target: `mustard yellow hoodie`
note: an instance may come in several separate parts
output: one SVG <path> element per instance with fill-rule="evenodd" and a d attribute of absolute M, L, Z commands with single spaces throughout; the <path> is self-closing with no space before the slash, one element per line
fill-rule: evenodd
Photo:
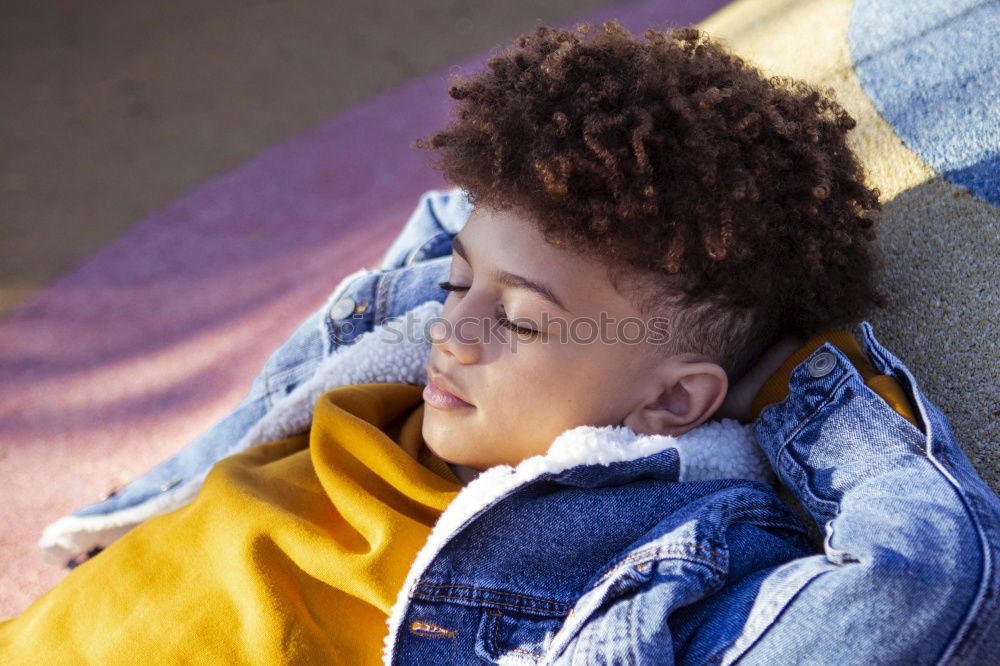
<path fill-rule="evenodd" d="M 259 445 L 216 464 L 193 504 L 141 524 L 81 566 L 16 619 L 0 624 L 0 664 L 119 663 L 331 663 L 379 663 L 386 621 L 410 567 L 438 517 L 462 487 L 445 462 L 428 451 L 420 434 L 424 407 L 421 387 L 401 384 L 361 384 L 330 390 L 317 400 L 309 433 Z M 810 339 L 769 378 L 752 403 L 753 419 L 768 404 L 785 398 L 790 371 L 825 341 L 832 342 L 849 357 L 872 388 L 909 421 L 916 422 L 912 406 L 893 377 L 877 375 L 848 331 L 831 331 Z"/>
<path fill-rule="evenodd" d="M 0 625 L 0 664 L 288 663 L 335 663 L 354 664 L 379 663 L 387 618 L 408 570 L 436 520 L 462 486 L 447 465 L 424 446 L 421 436 L 422 387 L 399 384 L 363 384 L 334 389 L 319 398 L 309 433 L 260 445 L 221 461 L 213 468 L 193 503 L 177 511 L 150 519 L 77 568 L 20 616 Z"/>

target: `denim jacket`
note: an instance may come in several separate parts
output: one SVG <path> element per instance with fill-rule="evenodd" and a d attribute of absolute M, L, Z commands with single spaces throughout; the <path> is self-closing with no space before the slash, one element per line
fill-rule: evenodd
<path fill-rule="evenodd" d="M 273 408 L 313 375 L 324 361 L 354 344 L 358 336 L 400 316 L 426 300 L 444 301 L 446 294 L 437 284 L 448 278 L 452 237 L 463 227 L 472 209 L 463 191 L 457 188 L 447 191 L 432 190 L 425 192 L 397 238 L 392 242 L 377 269 L 360 269 L 344 277 L 320 308 L 313 312 L 267 360 L 240 405 L 173 456 L 99 502 L 85 506 L 47 526 L 38 544 L 49 559 L 74 566 L 144 520 L 180 507 L 192 500 L 209 470 L 217 461 L 240 450 L 250 432 L 273 413 Z"/>
<path fill-rule="evenodd" d="M 787 399 L 766 408 L 753 426 L 709 422 L 679 438 L 637 435 L 623 428 L 573 428 L 559 436 L 545 455 L 484 471 L 451 502 L 412 565 L 392 612 L 383 656 L 387 664 L 463 663 L 560 664 L 625 663 L 993 663 L 1000 650 L 1000 500 L 980 479 L 957 444 L 945 416 L 923 394 L 910 370 L 878 342 L 866 321 L 857 330 L 863 349 L 877 372 L 895 377 L 918 412 L 919 428 L 902 418 L 868 387 L 846 355 L 827 342 L 792 371 Z M 63 555 L 103 545 L 143 519 L 189 502 L 210 466 L 239 446 L 307 426 L 309 399 L 335 376 L 344 381 L 420 381 L 413 371 L 384 376 L 385 369 L 351 362 L 410 311 L 431 315 L 445 298 L 435 284 L 447 276 L 449 240 L 469 213 L 455 190 L 427 193 L 379 268 L 350 275 L 270 359 L 241 405 L 199 439 L 106 501 L 83 509 L 49 526 L 41 545 Z M 745 433 L 824 535 L 821 545 L 811 543 L 803 523 L 749 465 L 740 472 L 698 475 L 710 444 Z"/>

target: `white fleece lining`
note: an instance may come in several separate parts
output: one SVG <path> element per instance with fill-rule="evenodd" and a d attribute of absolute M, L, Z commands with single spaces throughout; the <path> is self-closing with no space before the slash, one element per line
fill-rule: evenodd
<path fill-rule="evenodd" d="M 387 621 L 389 628 L 383 648 L 384 663 L 389 664 L 413 588 L 422 574 L 449 540 L 480 511 L 516 489 L 548 473 L 558 473 L 578 465 L 597 464 L 606 465 L 643 458 L 673 447 L 677 450 L 680 463 L 679 481 L 704 480 L 718 478 L 742 478 L 767 481 L 772 477 L 771 467 L 752 434 L 752 425 L 742 425 L 730 418 L 717 422 L 708 422 L 678 437 L 658 435 L 639 435 L 627 427 L 613 426 L 579 426 L 565 431 L 554 440 L 547 453 L 525 459 L 515 467 L 500 465 L 486 470 L 461 490 L 438 519 L 427 541 L 412 564 Z"/>
<path fill-rule="evenodd" d="M 555 439 L 546 454 L 527 458 L 515 467 L 500 465 L 485 471 L 461 490 L 436 523 L 428 539 L 411 566 L 388 619 L 389 630 L 382 655 L 388 663 L 413 586 L 449 538 L 482 509 L 519 487 L 547 473 L 557 473 L 578 465 L 611 463 L 639 459 L 671 447 L 678 449 L 681 481 L 721 478 L 771 479 L 770 465 L 753 438 L 751 427 L 726 418 L 720 422 L 707 422 L 681 436 L 639 435 L 625 426 L 581 426 L 567 430 Z M 313 376 L 273 406 L 271 410 L 223 455 L 228 457 L 261 443 L 293 436 L 309 429 L 316 401 L 330 389 L 356 384 L 389 382 L 426 385 L 426 364 L 430 349 L 429 339 L 408 340 L 405 332 L 426 332 L 427 325 L 440 314 L 442 304 L 432 299 L 358 337 L 354 343 L 325 358 Z M 194 479 L 137 506 L 102 516 L 85 517 L 65 516 L 46 527 L 39 542 L 47 557 L 59 562 L 97 546 L 105 546 L 144 520 L 179 508 L 193 501 L 209 470 Z"/>
<path fill-rule="evenodd" d="M 441 303 L 432 300 L 419 305 L 401 317 L 390 320 L 358 336 L 354 343 L 325 358 L 313 376 L 275 404 L 270 411 L 221 457 L 228 457 L 258 444 L 299 434 L 309 429 L 314 408 L 320 396 L 331 389 L 355 384 L 391 382 L 418 385 L 426 384 L 426 363 L 430 348 L 429 340 L 407 340 L 406 331 L 424 333 L 428 323 L 440 313 Z M 179 508 L 191 502 L 201 487 L 209 469 L 198 476 L 141 504 L 104 515 L 83 517 L 69 515 L 56 520 L 45 528 L 38 544 L 47 559 L 60 562 L 98 546 L 104 547 L 144 520 Z"/>

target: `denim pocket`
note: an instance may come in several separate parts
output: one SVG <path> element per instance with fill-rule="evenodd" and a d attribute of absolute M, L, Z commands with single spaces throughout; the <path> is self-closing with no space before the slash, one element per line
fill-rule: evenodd
<path fill-rule="evenodd" d="M 564 621 L 564 617 L 542 616 L 489 608 L 484 610 L 476 637 L 475 650 L 478 657 L 488 663 L 514 663 L 535 664 L 541 661 Z"/>

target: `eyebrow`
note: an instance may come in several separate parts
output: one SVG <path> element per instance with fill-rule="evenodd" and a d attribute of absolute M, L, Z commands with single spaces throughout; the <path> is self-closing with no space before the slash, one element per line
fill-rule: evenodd
<path fill-rule="evenodd" d="M 521 288 L 529 290 L 566 312 L 572 314 L 552 290 L 545 285 L 506 271 L 493 271 L 490 277 L 494 282 L 512 288 Z M 452 239 L 451 250 L 471 265 L 471 261 L 463 244 L 456 235 Z"/>

